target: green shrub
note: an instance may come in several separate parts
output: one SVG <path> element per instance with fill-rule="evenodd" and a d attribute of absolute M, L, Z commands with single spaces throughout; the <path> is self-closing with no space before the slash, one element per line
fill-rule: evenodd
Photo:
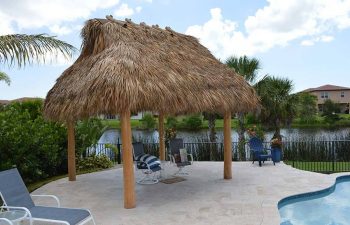
<path fill-rule="evenodd" d="M 24 103 L 16 103 L 6 106 L 4 110 L 0 113 L 0 170 L 8 169 L 15 165 L 18 168 L 26 183 L 35 181 L 62 173 L 67 170 L 67 155 L 66 151 L 67 141 L 66 127 L 59 123 L 48 122 L 44 120 L 41 114 L 42 106 L 42 101 L 33 101 Z"/>
<path fill-rule="evenodd" d="M 246 124 L 257 124 L 259 122 L 257 116 L 253 115 L 255 114 L 249 113 L 245 115 Z"/>
<path fill-rule="evenodd" d="M 67 173 L 67 132 L 65 124 L 60 123 L 45 121 L 42 115 L 43 102 L 39 100 L 10 104 L 4 107 L 0 114 L 0 170 L 4 170 L 16 166 L 27 184 L 50 177 Z M 90 120 L 78 123 L 76 127 L 76 146 L 78 157 L 86 147 L 96 143 L 102 132 L 102 128 L 96 119 L 90 119 Z"/>
<path fill-rule="evenodd" d="M 141 120 L 141 125 L 143 129 L 154 129 L 156 125 L 156 121 L 153 115 L 149 113 L 145 113 L 147 114 L 144 114 L 142 119 Z"/>
<path fill-rule="evenodd" d="M 169 117 L 171 116 L 167 117 L 166 123 L 166 127 L 170 129 L 176 129 L 178 126 L 178 122 L 176 117 Z"/>
<path fill-rule="evenodd" d="M 88 157 L 87 157 L 78 161 L 78 169 L 81 170 L 88 170 L 105 169 L 110 168 L 113 166 L 113 162 L 105 155 L 93 155 Z"/>
<path fill-rule="evenodd" d="M 102 123 L 100 119 L 96 118 L 91 118 L 86 120 L 80 121 L 78 121 L 76 125 L 76 150 L 77 156 L 84 155 L 86 149 L 91 146 L 97 143 L 99 139 L 102 135 L 105 128 Z"/>
<path fill-rule="evenodd" d="M 202 117 L 199 115 L 192 115 L 190 116 L 189 116 L 183 119 L 183 122 L 184 128 L 191 130 L 196 130 L 200 129 L 203 123 Z"/>

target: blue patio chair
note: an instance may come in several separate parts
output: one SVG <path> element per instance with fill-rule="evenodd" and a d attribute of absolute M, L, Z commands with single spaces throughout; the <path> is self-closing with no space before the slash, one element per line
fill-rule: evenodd
<path fill-rule="evenodd" d="M 39 221 L 43 222 L 70 225 L 81 225 L 86 223 L 91 222 L 96 225 L 94 220 L 90 211 L 85 209 L 61 208 L 59 200 L 56 196 L 52 195 L 30 195 L 17 169 L 16 168 L 0 172 L 0 197 L 3 202 L 3 206 L 0 207 L 1 210 L 19 210 L 23 211 L 27 213 L 26 220 L 32 225 L 34 221 Z M 36 206 L 31 197 L 46 197 L 54 199 L 57 203 L 57 207 Z"/>
<path fill-rule="evenodd" d="M 171 163 L 175 164 L 178 168 L 179 170 L 174 174 L 187 175 L 189 174 L 185 172 L 183 170 L 184 166 L 185 167 L 193 164 L 193 155 L 186 152 L 186 153 L 185 157 L 181 157 L 180 153 L 180 149 L 184 149 L 184 146 L 183 139 L 177 138 L 173 139 L 171 139 L 169 143 L 170 153 L 169 155 Z M 188 156 L 190 157 L 190 161 L 188 160 Z"/>
<path fill-rule="evenodd" d="M 136 166 L 137 169 L 141 170 L 144 175 L 141 179 L 136 181 L 139 184 L 155 184 L 159 182 L 159 180 L 157 174 L 158 171 L 161 171 L 161 164 L 159 159 L 153 155 L 147 154 L 144 151 L 144 146 L 142 142 L 137 142 L 133 143 L 133 149 L 134 159 Z"/>
<path fill-rule="evenodd" d="M 251 151 L 253 164 L 254 164 L 255 160 L 259 162 L 259 166 L 262 166 L 262 162 L 264 163 L 266 160 L 270 158 L 273 162 L 274 166 L 275 164 L 275 163 L 271 153 L 271 149 L 264 148 L 262 140 L 256 137 L 252 137 L 249 141 L 249 146 Z"/>

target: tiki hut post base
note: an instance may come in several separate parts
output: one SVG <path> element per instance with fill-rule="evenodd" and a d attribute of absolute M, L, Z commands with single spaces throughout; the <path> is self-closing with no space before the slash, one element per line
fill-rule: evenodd
<path fill-rule="evenodd" d="M 75 153 L 75 133 L 74 122 L 68 122 L 67 126 L 68 128 L 68 173 L 69 181 L 75 181 L 76 179 L 76 172 Z"/>
<path fill-rule="evenodd" d="M 226 112 L 224 115 L 224 179 L 232 179 L 232 150 L 231 131 L 231 112 Z"/>
<path fill-rule="evenodd" d="M 124 208 L 129 209 L 136 207 L 135 192 L 134 168 L 133 160 L 132 139 L 130 118 L 131 114 L 129 109 L 120 114 L 121 125 L 122 146 L 123 166 L 124 188 Z"/>
<path fill-rule="evenodd" d="M 163 113 L 159 113 L 158 122 L 159 128 L 158 126 L 159 136 L 159 154 L 160 160 L 164 161 L 165 159 L 165 141 L 164 136 L 165 138 L 164 131 L 164 115 Z"/>

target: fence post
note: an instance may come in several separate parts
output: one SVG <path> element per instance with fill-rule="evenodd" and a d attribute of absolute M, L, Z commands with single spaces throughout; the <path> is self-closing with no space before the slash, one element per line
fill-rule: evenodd
<path fill-rule="evenodd" d="M 333 157 L 332 168 L 332 172 L 336 171 L 335 170 L 335 149 L 336 148 L 332 147 L 332 152 L 333 156 L 332 159 Z"/>
<path fill-rule="evenodd" d="M 121 147 L 119 136 L 118 138 L 117 141 L 117 163 L 120 164 L 121 164 L 121 149 L 120 151 Z"/>

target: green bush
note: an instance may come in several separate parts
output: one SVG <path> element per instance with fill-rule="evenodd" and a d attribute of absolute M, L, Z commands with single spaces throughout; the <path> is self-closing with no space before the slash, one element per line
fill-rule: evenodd
<path fill-rule="evenodd" d="M 67 173 L 67 131 L 65 125 L 61 123 L 51 122 L 44 120 L 42 113 L 43 102 L 39 100 L 20 103 L 15 103 L 5 106 L 0 113 L 0 170 L 8 169 L 16 166 L 23 177 L 26 183 L 30 183 L 50 177 Z M 102 133 L 102 129 L 99 123 L 95 118 L 84 122 L 79 122 L 76 127 L 76 147 L 79 158 L 81 153 L 88 146 L 94 145 Z"/>
<path fill-rule="evenodd" d="M 109 168 L 113 166 L 113 162 L 105 155 L 94 155 L 90 156 L 78 161 L 78 169 L 81 170 L 92 170 L 101 169 L 105 169 Z"/>
<path fill-rule="evenodd" d="M 141 125 L 143 129 L 154 129 L 156 125 L 156 121 L 153 115 L 149 113 L 145 113 L 147 114 L 144 114 L 142 119 L 141 120 Z"/>
<path fill-rule="evenodd" d="M 202 117 L 199 115 L 192 115 L 190 116 L 189 116 L 183 119 L 183 124 L 184 128 L 191 130 L 196 130 L 200 129 L 203 123 Z"/>
<path fill-rule="evenodd" d="M 59 174 L 67 170 L 66 160 L 67 160 L 66 148 L 67 144 L 66 129 L 62 124 L 45 121 L 41 115 L 42 105 L 42 101 L 34 101 L 23 103 L 16 103 L 6 106 L 4 110 L 0 113 L 0 159 L 0 170 L 8 169 L 16 165 L 26 182 L 31 182 Z"/>
<path fill-rule="evenodd" d="M 253 113 L 249 113 L 245 115 L 246 124 L 257 124 L 259 122 L 257 116 L 256 117 Z"/>
<path fill-rule="evenodd" d="M 178 122 L 176 117 L 169 117 L 171 116 L 167 117 L 166 123 L 166 127 L 170 129 L 176 129 L 178 126 Z"/>

